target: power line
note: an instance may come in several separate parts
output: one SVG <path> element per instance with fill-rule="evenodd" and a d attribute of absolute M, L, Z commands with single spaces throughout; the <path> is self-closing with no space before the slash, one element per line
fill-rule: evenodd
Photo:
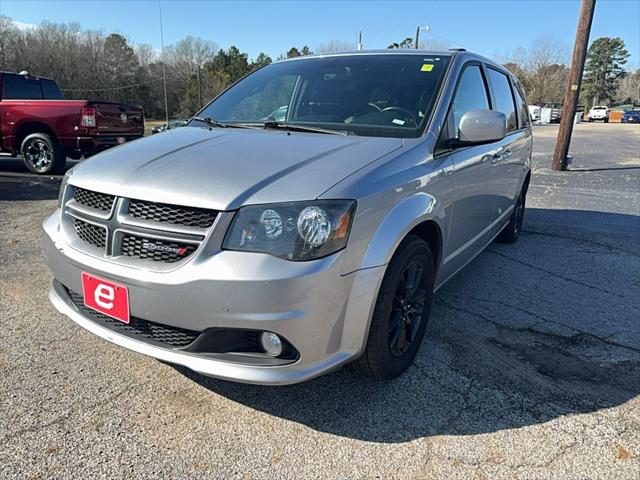
<path fill-rule="evenodd" d="M 158 80 L 154 81 L 141 82 L 134 84 L 123 86 L 105 88 L 97 89 L 91 89 L 69 88 L 61 88 L 60 90 L 64 92 L 68 91 L 79 92 L 97 92 L 112 91 L 124 89 L 133 88 L 144 85 L 152 84 L 157 82 Z"/>
<path fill-rule="evenodd" d="M 469 47 L 461 43 L 444 37 L 433 33 L 434 32 L 428 31 L 426 33 L 433 36 L 445 41 L 451 44 L 460 46 L 470 51 L 475 51 L 477 52 L 485 55 L 491 57 L 493 56 L 493 54 L 486 52 L 483 51 L 476 48 Z"/>
<path fill-rule="evenodd" d="M 434 0 L 433 4 L 431 6 L 427 12 L 425 16 L 425 18 L 428 18 L 430 14 L 433 10 L 437 4 L 439 0 Z"/>

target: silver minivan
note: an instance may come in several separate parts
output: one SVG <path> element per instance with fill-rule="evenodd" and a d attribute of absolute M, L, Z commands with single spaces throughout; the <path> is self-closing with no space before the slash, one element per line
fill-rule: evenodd
<path fill-rule="evenodd" d="M 43 253 L 55 277 L 49 298 L 59 311 L 98 336 L 129 349 L 218 378 L 258 384 L 286 384 L 304 381 L 356 360 L 368 375 L 387 380 L 398 376 L 411 364 L 424 337 L 433 293 L 493 241 L 516 242 L 520 233 L 531 169 L 532 136 L 527 104 L 517 79 L 497 63 L 465 51 L 384 50 L 302 57 L 270 64 L 242 78 L 207 105 L 184 128 L 174 129 L 111 149 L 75 166 L 63 179 L 58 208 L 44 223 Z"/>

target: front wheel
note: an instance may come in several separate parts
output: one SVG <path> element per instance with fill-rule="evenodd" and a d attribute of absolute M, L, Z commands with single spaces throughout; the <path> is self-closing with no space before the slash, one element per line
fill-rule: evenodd
<path fill-rule="evenodd" d="M 398 377 L 410 366 L 419 350 L 425 331 L 433 296 L 434 272 L 433 256 L 427 243 L 418 236 L 409 235 L 401 244 L 388 266 L 380 288 L 373 315 L 365 351 L 359 362 L 361 369 L 369 376 L 379 379 L 392 379 Z"/>
<path fill-rule="evenodd" d="M 515 243 L 518 239 L 520 235 L 524 216 L 526 197 L 526 184 L 522 189 L 522 190 L 517 200 L 509 222 L 501 232 L 496 239 L 499 243 Z"/>
<path fill-rule="evenodd" d="M 27 136 L 23 141 L 21 147 L 21 151 L 23 162 L 28 170 L 37 174 L 52 174 L 61 173 L 64 168 L 66 161 L 66 155 L 54 137 L 47 134 L 41 133 L 34 133 Z"/>

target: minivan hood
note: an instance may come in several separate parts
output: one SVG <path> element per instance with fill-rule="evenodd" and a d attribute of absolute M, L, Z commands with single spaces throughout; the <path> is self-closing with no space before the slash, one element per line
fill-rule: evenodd
<path fill-rule="evenodd" d="M 80 163 L 72 170 L 69 183 L 96 191 L 145 200 L 223 210 L 230 210 L 246 204 L 272 203 L 314 199 L 348 175 L 383 156 L 402 147 L 402 139 L 349 136 L 256 129 L 234 129 L 182 127 L 138 140 L 109 150 Z"/>

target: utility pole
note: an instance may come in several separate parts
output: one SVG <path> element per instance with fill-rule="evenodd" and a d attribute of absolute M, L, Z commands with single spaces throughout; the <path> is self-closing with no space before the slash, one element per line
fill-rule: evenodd
<path fill-rule="evenodd" d="M 416 29 L 415 43 L 414 47 L 416 48 L 414 49 L 419 49 L 419 37 L 420 31 L 421 29 L 425 29 L 429 32 L 431 28 L 430 25 L 426 25 L 422 26 L 418 25 Z"/>
<path fill-rule="evenodd" d="M 361 50 L 363 49 L 362 38 L 362 31 L 359 31 L 357 46 L 357 50 Z"/>
<path fill-rule="evenodd" d="M 158 0 L 159 15 L 160 25 L 161 47 L 161 59 L 163 79 L 164 98 L 165 110 L 165 114 L 166 124 L 168 128 L 169 119 L 168 104 L 167 96 L 166 73 L 165 66 L 164 49 L 163 28 L 162 21 L 162 17 L 161 0 Z"/>
<path fill-rule="evenodd" d="M 198 64 L 197 69 L 197 76 L 198 88 L 199 108 L 201 109 L 203 105 L 202 102 L 201 82 L 200 69 L 201 69 L 200 64 Z"/>
<path fill-rule="evenodd" d="M 575 116 L 578 98 L 580 91 L 591 26 L 593 18 L 596 0 L 582 0 L 582 3 L 573 52 L 571 66 L 566 83 L 565 95 L 560 126 L 551 167 L 555 171 L 567 170 L 566 160 L 569 149 Z"/>

